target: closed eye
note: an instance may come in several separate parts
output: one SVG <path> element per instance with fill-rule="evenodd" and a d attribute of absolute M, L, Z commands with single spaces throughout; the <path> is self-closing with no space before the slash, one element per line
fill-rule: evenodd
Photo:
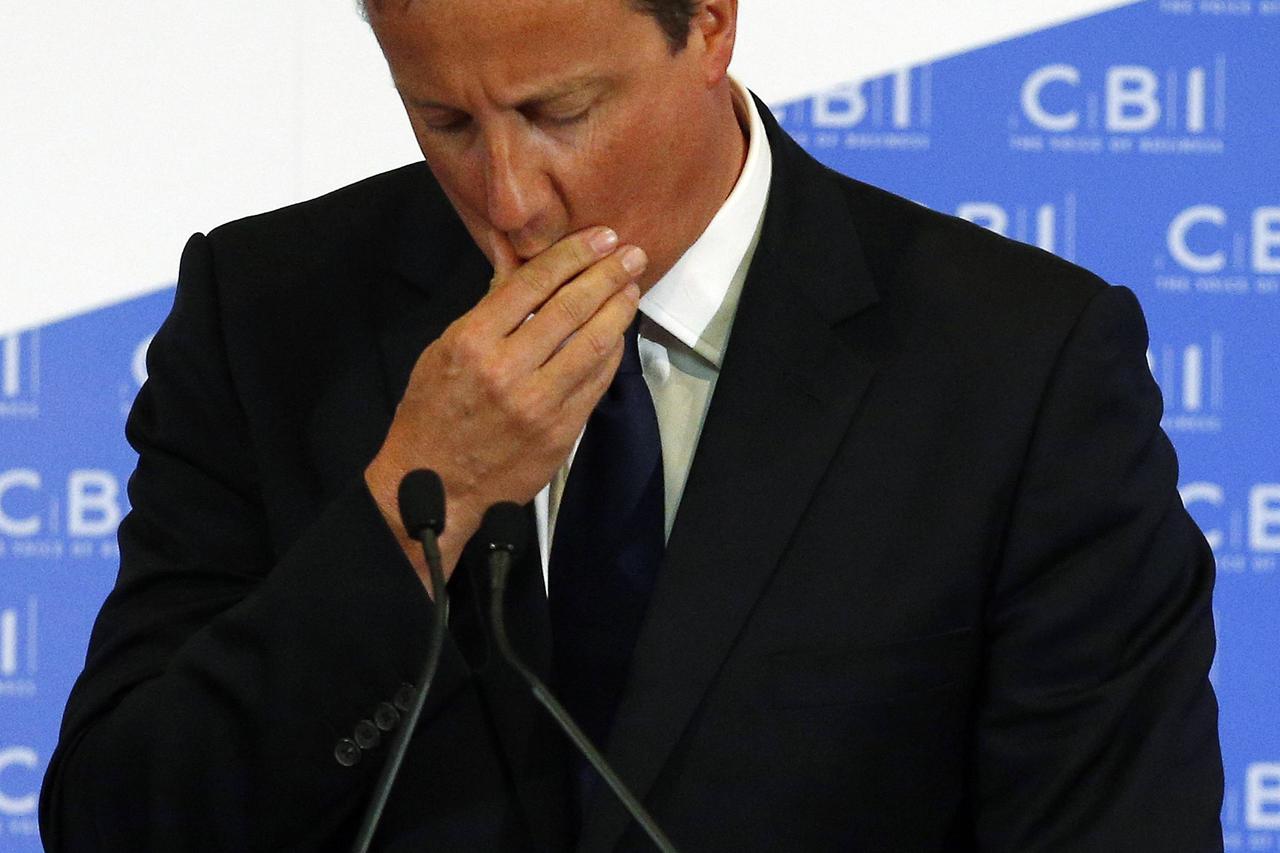
<path fill-rule="evenodd" d="M 546 126 L 557 127 L 568 127 L 579 123 L 586 119 L 591 110 L 589 106 L 579 108 L 575 110 L 555 110 L 544 107 L 532 106 L 521 109 L 522 113 L 529 122 Z"/>
<path fill-rule="evenodd" d="M 542 120 L 547 123 L 557 127 L 566 127 L 580 123 L 586 119 L 590 111 L 589 109 L 584 109 L 574 114 L 563 116 L 548 115 L 543 117 Z"/>
<path fill-rule="evenodd" d="M 470 123 L 470 117 L 466 116 L 459 116 L 448 120 L 444 120 L 428 121 L 424 123 L 427 129 L 433 132 L 448 134 L 455 134 L 460 132 L 467 128 Z"/>

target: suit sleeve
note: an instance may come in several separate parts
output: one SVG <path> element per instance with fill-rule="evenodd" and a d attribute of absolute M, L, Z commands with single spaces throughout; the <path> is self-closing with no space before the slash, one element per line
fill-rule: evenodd
<path fill-rule="evenodd" d="M 389 734 L 350 767 L 336 760 L 334 747 L 418 674 L 431 618 L 429 600 L 358 475 L 283 554 L 272 544 L 251 439 L 225 356 L 212 257 L 206 237 L 195 235 L 184 252 L 175 305 L 148 352 L 149 375 L 130 416 L 126 432 L 140 459 L 128 486 L 132 509 L 119 529 L 121 563 L 117 582 L 95 623 L 84 672 L 72 692 L 41 798 L 41 829 L 48 850 L 253 850 L 316 849 L 359 816 L 385 754 Z M 445 659 L 432 695 L 439 696 L 461 675 Z"/>
<path fill-rule="evenodd" d="M 1163 404 L 1146 362 L 1147 332 L 1135 297 L 1124 288 L 1107 288 L 1092 298 L 1063 347 L 1042 401 L 987 613 L 989 656 L 977 716 L 973 789 L 980 848 L 1001 851 L 1221 850 L 1222 774 L 1215 698 L 1208 679 L 1215 643 L 1211 603 L 1215 558 L 1179 499 L 1175 453 L 1159 425 Z"/>

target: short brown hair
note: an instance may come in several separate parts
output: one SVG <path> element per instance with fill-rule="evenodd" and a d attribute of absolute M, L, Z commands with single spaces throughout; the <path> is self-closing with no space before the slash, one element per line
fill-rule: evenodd
<path fill-rule="evenodd" d="M 686 46 L 693 17 L 698 12 L 699 0 L 631 0 L 633 6 L 638 10 L 654 17 L 666 36 L 673 53 L 678 53 Z"/>
<path fill-rule="evenodd" d="M 686 46 L 693 16 L 697 13 L 700 0 L 628 0 L 636 10 L 653 17 L 664 33 L 669 43 L 672 53 L 678 53 Z M 377 11 L 385 0 L 357 0 L 362 15 L 368 20 L 370 10 Z M 411 0 L 402 0 L 406 7 Z"/>

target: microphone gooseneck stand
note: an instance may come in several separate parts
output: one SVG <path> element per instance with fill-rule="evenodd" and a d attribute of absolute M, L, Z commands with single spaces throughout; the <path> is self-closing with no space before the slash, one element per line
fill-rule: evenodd
<path fill-rule="evenodd" d="M 623 783 L 589 739 L 538 676 L 519 659 L 510 645 L 505 629 L 503 604 L 508 577 L 517 553 L 521 551 L 525 543 L 524 512 L 517 504 L 505 502 L 493 505 L 486 513 L 480 531 L 489 550 L 490 588 L 490 618 L 496 646 L 505 660 L 526 681 L 535 697 L 609 786 L 661 853 L 676 853 L 676 849 L 641 803 Z"/>
<path fill-rule="evenodd" d="M 443 483 L 434 471 L 419 469 L 408 473 L 401 482 L 398 493 L 401 518 L 408 535 L 422 544 L 433 591 L 434 615 L 427 653 L 411 704 L 390 745 L 389 753 L 352 849 L 356 853 L 367 853 L 422 711 L 440 659 L 448 623 L 448 599 L 437 538 L 444 530 L 445 502 Z"/>

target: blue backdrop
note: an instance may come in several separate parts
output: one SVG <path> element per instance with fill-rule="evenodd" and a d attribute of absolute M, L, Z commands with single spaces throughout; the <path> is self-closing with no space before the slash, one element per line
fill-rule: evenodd
<path fill-rule="evenodd" d="M 816 156 L 842 172 L 1059 254 L 1137 292 L 1151 329 L 1150 364 L 1165 396 L 1165 427 L 1180 453 L 1182 496 L 1216 551 L 1219 573 L 1215 604 L 1220 645 L 1213 675 L 1219 696 L 1227 786 L 1223 817 L 1227 850 L 1280 851 L 1280 464 L 1274 451 L 1280 412 L 1280 0 L 1163 0 L 1141 4 L 775 108 L 785 127 Z M 121 434 L 129 406 L 146 373 L 141 354 L 173 301 L 171 290 L 0 341 L 0 706 L 0 850 L 38 850 L 34 802 L 67 694 L 80 667 L 93 617 L 113 581 L 118 561 L 114 528 L 127 508 L 124 486 L 135 461 Z"/>

